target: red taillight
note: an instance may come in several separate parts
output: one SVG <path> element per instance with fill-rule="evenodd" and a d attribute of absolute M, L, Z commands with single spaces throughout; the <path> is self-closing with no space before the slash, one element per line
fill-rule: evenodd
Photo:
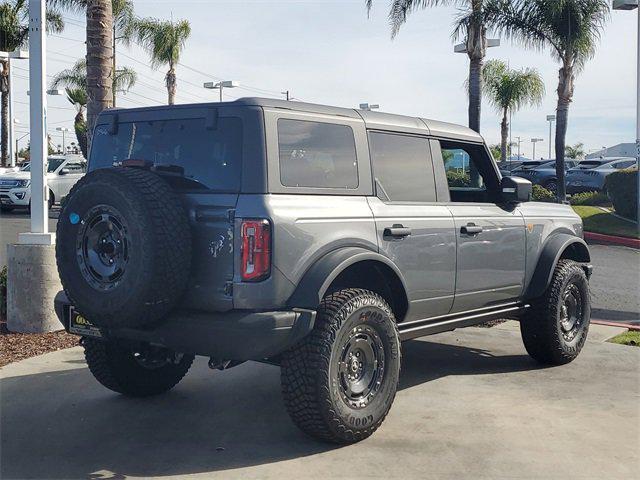
<path fill-rule="evenodd" d="M 242 242 L 241 253 L 241 276 L 243 281 L 249 281 L 253 282 L 262 280 L 266 278 L 270 275 L 271 252 L 271 231 L 269 221 L 264 219 L 257 219 L 255 220 L 243 220 L 241 226 L 241 238 Z"/>

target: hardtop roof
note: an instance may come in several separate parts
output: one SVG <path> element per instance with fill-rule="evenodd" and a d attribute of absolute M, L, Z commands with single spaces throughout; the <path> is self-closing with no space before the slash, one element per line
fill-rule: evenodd
<path fill-rule="evenodd" d="M 461 125 L 424 118 L 332 106 L 304 102 L 258 97 L 245 97 L 229 102 L 205 102 L 201 103 L 130 108 L 117 108 L 104 111 L 102 116 L 124 112 L 198 108 L 215 108 L 227 106 L 256 106 L 264 108 L 287 110 L 338 116 L 357 119 L 363 119 L 367 128 L 428 134 L 438 137 L 458 139 L 476 142 L 483 142 L 481 135 L 469 128 Z"/>

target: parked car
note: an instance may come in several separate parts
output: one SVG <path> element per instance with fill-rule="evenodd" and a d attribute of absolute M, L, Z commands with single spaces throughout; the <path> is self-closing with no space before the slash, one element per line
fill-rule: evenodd
<path fill-rule="evenodd" d="M 582 222 L 569 205 L 530 203 L 532 183 L 517 177 L 501 178 L 482 136 L 467 127 L 432 120 L 280 100 L 251 98 L 222 103 L 105 110 L 98 116 L 89 162 L 89 173 L 74 186 L 60 213 L 57 229 L 56 258 L 64 291 L 55 296 L 55 309 L 65 330 L 81 336 L 90 372 L 106 387 L 122 394 L 141 397 L 162 393 L 174 387 L 188 371 L 196 355 L 208 356 L 210 368 L 226 369 L 249 359 L 280 365 L 284 402 L 293 421 L 305 432 L 321 440 L 349 444 L 367 438 L 381 425 L 394 400 L 399 381 L 401 341 L 505 317 L 519 317 L 525 348 L 537 362 L 556 365 L 571 362 L 583 347 L 589 327 L 589 250 L 582 237 Z M 463 159 L 448 168 L 445 159 Z"/>
<path fill-rule="evenodd" d="M 520 168 L 512 170 L 511 175 L 517 176 L 528 179 L 533 183 L 541 186 L 555 193 L 557 189 L 556 162 L 555 160 L 551 160 L 536 164 L 528 162 L 525 162 Z M 565 172 L 578 165 L 579 161 L 571 159 L 565 159 Z"/>
<path fill-rule="evenodd" d="M 567 193 L 572 194 L 588 191 L 601 191 L 604 187 L 605 179 L 610 173 L 636 165 L 636 159 L 628 157 L 622 157 L 612 158 L 607 158 L 584 160 L 576 167 L 568 171 L 566 176 L 567 184 Z"/>
<path fill-rule="evenodd" d="M 502 176 L 509 176 L 513 170 L 518 169 L 524 162 L 524 160 L 509 160 L 505 162 L 498 162 L 497 165 Z"/>
<path fill-rule="evenodd" d="M 50 207 L 67 195 L 73 186 L 86 172 L 86 162 L 82 156 L 50 156 L 47 160 L 47 183 L 49 192 L 48 201 Z M 16 171 L 0 175 L 0 208 L 2 212 L 7 212 L 17 208 L 29 208 L 31 203 L 31 166 L 29 164 Z"/>

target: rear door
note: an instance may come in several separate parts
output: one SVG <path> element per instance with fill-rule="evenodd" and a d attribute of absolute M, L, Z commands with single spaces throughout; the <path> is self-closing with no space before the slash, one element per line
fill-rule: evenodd
<path fill-rule="evenodd" d="M 234 251 L 233 234 L 234 212 L 241 186 L 245 136 L 251 135 L 251 126 L 246 126 L 241 112 L 224 108 L 156 109 L 118 112 L 116 133 L 107 115 L 101 116 L 107 124 L 96 127 L 88 169 L 106 168 L 119 165 L 127 160 L 145 161 L 146 167 L 160 175 L 180 195 L 192 228 L 192 270 L 185 300 L 185 307 L 210 311 L 223 311 L 233 308 L 231 287 L 234 273 L 233 255 Z M 261 158 L 251 158 L 256 163 Z"/>
<path fill-rule="evenodd" d="M 499 180 L 487 151 L 483 145 L 440 141 L 441 153 L 444 163 L 451 200 L 447 205 L 454 218 L 457 243 L 456 283 L 455 296 L 452 312 L 461 312 L 515 301 L 522 294 L 525 271 L 525 222 L 518 208 L 507 208 L 497 203 L 499 196 Z"/>
<path fill-rule="evenodd" d="M 380 251 L 393 261 L 401 270 L 405 279 L 409 301 L 409 310 L 406 317 L 407 321 L 447 314 L 452 307 L 455 282 L 455 236 L 453 218 L 446 206 L 438 204 L 429 141 L 424 136 L 377 131 L 369 131 L 369 143 L 377 196 L 369 198 L 369 203 L 374 215 Z"/>

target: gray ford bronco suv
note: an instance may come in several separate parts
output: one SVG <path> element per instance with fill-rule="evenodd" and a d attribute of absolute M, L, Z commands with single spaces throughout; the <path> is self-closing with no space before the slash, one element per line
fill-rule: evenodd
<path fill-rule="evenodd" d="M 107 110 L 100 115 L 94 133 L 87 174 L 74 187 L 63 207 L 57 227 L 57 262 L 64 290 L 56 297 L 55 308 L 66 330 L 81 335 L 89 368 L 98 381 L 111 390 L 130 396 L 150 396 L 172 389 L 187 372 L 196 355 L 208 357 L 210 367 L 225 369 L 247 360 L 265 361 L 280 365 L 283 399 L 294 423 L 315 438 L 341 443 L 356 442 L 369 436 L 381 425 L 393 402 L 398 384 L 402 341 L 502 318 L 519 318 L 525 348 L 536 361 L 557 366 L 577 357 L 586 340 L 590 317 L 588 248 L 583 240 L 581 219 L 567 205 L 531 203 L 531 183 L 516 177 L 502 178 L 481 136 L 465 127 L 426 119 L 270 99 L 248 98 L 224 103 Z"/>

